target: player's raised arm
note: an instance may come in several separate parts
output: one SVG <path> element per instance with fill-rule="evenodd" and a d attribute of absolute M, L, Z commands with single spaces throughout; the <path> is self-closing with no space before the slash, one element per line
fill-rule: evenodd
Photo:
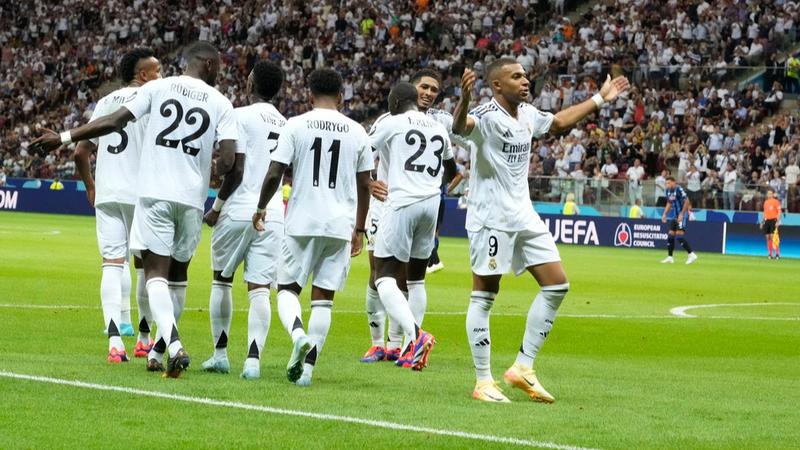
<path fill-rule="evenodd" d="M 469 105 L 471 101 L 471 95 L 476 79 L 475 73 L 470 69 L 465 69 L 462 79 L 461 97 L 455 107 L 453 119 L 452 132 L 457 135 L 468 136 L 472 131 L 475 124 L 474 120 L 467 115 L 469 109 Z"/>
<path fill-rule="evenodd" d="M 363 237 L 366 231 L 365 227 L 370 198 L 370 185 L 372 182 L 370 171 L 357 172 L 357 205 L 356 222 L 351 243 L 351 256 L 356 256 L 361 253 L 363 246 Z"/>
<path fill-rule="evenodd" d="M 90 155 L 96 151 L 97 147 L 90 141 L 80 141 L 77 145 L 73 155 L 73 159 L 76 165 L 76 168 L 81 178 L 85 185 L 88 201 L 94 208 L 95 198 L 95 183 L 91 171 L 91 165 L 89 161 Z"/>
<path fill-rule="evenodd" d="M 609 74 L 606 79 L 598 94 L 583 102 L 558 112 L 555 116 L 549 132 L 558 133 L 571 129 L 578 122 L 601 107 L 606 102 L 614 100 L 621 93 L 628 89 L 629 85 L 627 78 L 623 76 L 612 79 Z"/>
<path fill-rule="evenodd" d="M 122 128 L 130 121 L 134 119 L 134 115 L 125 107 L 121 107 L 115 112 L 84 125 L 70 130 L 65 131 L 60 134 L 48 129 L 44 134 L 35 139 L 31 144 L 32 150 L 36 152 L 41 151 L 48 152 L 56 149 L 64 145 L 68 145 L 74 142 L 87 140 L 103 136 Z"/>

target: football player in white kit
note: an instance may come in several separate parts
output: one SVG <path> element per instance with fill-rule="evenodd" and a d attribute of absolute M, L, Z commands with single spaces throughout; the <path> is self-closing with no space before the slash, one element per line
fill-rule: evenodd
<path fill-rule="evenodd" d="M 384 340 L 386 313 L 382 303 L 380 302 L 375 284 L 376 273 L 373 253 L 381 218 L 385 209 L 384 204 L 389 191 L 386 184 L 387 170 L 386 161 L 380 160 L 377 169 L 377 177 L 371 186 L 372 195 L 367 224 L 367 249 L 369 253 L 370 276 L 366 292 L 366 309 L 372 344 L 361 360 L 362 362 L 395 361 L 398 366 L 410 367 L 410 353 L 406 352 L 401 359 L 401 346 L 403 338 L 403 330 L 393 321 L 389 319 L 388 341 L 384 347 Z M 452 116 L 445 111 L 431 108 L 440 93 L 441 75 L 433 69 L 421 69 L 412 75 L 409 82 L 416 87 L 418 95 L 417 106 L 419 111 L 425 113 L 432 119 L 442 124 L 450 132 L 452 125 Z M 418 303 L 426 298 L 420 296 L 414 296 L 413 302 L 410 298 L 410 306 L 416 322 L 421 325 L 426 307 L 426 303 Z M 409 287 L 406 286 L 405 273 L 397 273 L 397 284 L 407 296 Z M 370 131 L 370 135 L 380 121 L 390 116 L 389 112 L 377 118 Z M 412 283 L 412 290 L 419 288 L 419 283 Z"/>
<path fill-rule="evenodd" d="M 235 269 L 244 261 L 244 279 L 247 283 L 250 306 L 248 318 L 248 351 L 241 377 L 245 379 L 256 379 L 260 377 L 260 358 L 268 333 L 271 316 L 269 297 L 270 284 L 277 286 L 277 265 L 284 233 L 282 193 L 278 191 L 268 203 L 264 232 L 256 233 L 251 224 L 253 207 L 257 204 L 262 184 L 271 160 L 270 155 L 277 147 L 277 141 L 286 120 L 270 102 L 282 87 L 283 73 L 279 66 L 269 61 L 258 61 L 247 78 L 247 89 L 250 105 L 234 109 L 234 115 L 239 126 L 238 155 L 245 154 L 243 179 L 238 187 L 224 202 L 217 200 L 205 217 L 205 223 L 214 227 L 211 245 L 212 270 L 214 274 L 209 305 L 214 355 L 202 364 L 205 371 L 228 373 L 230 368 L 227 352 L 233 306 L 232 283 Z"/>
<path fill-rule="evenodd" d="M 453 131 L 474 142 L 466 227 L 469 235 L 473 285 L 466 323 L 467 334 L 476 370 L 477 382 L 472 397 L 483 401 L 504 402 L 510 401 L 496 385 L 490 370 L 490 348 L 489 313 L 499 290 L 502 275 L 512 270 L 516 275 L 529 271 L 541 287 L 530 307 L 523 339 L 516 361 L 504 374 L 504 380 L 509 385 L 523 390 L 533 400 L 551 403 L 554 399 L 539 382 L 533 369 L 533 361 L 551 330 L 558 308 L 570 287 L 552 236 L 533 208 L 529 196 L 527 178 L 532 140 L 550 132 L 558 133 L 570 128 L 580 120 L 598 110 L 604 102 L 613 100 L 629 86 L 626 77 L 607 78 L 600 91 L 590 99 L 553 115 L 536 109 L 528 103 L 530 84 L 521 65 L 511 58 L 499 58 L 485 68 L 485 82 L 492 87 L 493 99 L 467 113 L 476 76 L 469 68 L 462 76 L 462 95 L 455 109 Z"/>
<path fill-rule="evenodd" d="M 410 368 L 420 371 L 426 366 L 429 354 L 435 342 L 434 336 L 420 329 L 420 324 L 411 309 L 412 304 L 427 304 L 424 282 L 428 261 L 434 246 L 435 231 L 440 201 L 440 190 L 443 172 L 448 180 L 454 176 L 456 168 L 447 129 L 428 115 L 418 110 L 418 93 L 415 85 L 400 82 L 392 89 L 388 101 L 391 115 L 378 122 L 370 136 L 371 146 L 378 151 L 381 161 L 387 164 L 389 192 L 374 250 L 377 275 L 376 285 L 382 303 L 393 321 L 401 327 L 405 335 L 405 345 L 412 342 Z M 409 289 L 408 302 L 397 284 L 397 274 L 406 275 Z"/>
<path fill-rule="evenodd" d="M 183 75 L 152 81 L 137 90 L 116 112 L 83 126 L 57 134 L 49 132 L 33 141 L 34 148 L 50 150 L 77 140 L 90 139 L 114 132 L 133 120 L 149 115 L 137 182 L 137 200 L 131 233 L 131 250 L 141 251 L 151 312 L 170 355 L 164 376 L 176 378 L 190 365 L 190 359 L 181 342 L 176 324 L 185 303 L 188 265 L 200 239 L 204 204 L 207 196 L 214 146 L 218 142 L 220 154 L 215 168 L 220 175 L 236 176 L 234 164 L 238 133 L 231 102 L 213 87 L 220 67 L 219 52 L 211 43 L 199 41 L 189 46 L 182 53 L 188 64 Z M 158 338 L 148 359 L 148 371 L 161 369 Z"/>
<path fill-rule="evenodd" d="M 88 200 L 96 210 L 96 234 L 102 259 L 101 298 L 105 328 L 108 335 L 109 345 L 108 363 L 125 362 L 129 359 L 120 335 L 133 335 L 130 313 L 130 270 L 128 265 L 130 232 L 136 200 L 136 182 L 147 117 L 140 120 L 128 123 L 124 128 L 114 133 L 77 144 L 74 154 L 77 169 L 85 184 Z M 90 121 L 115 112 L 141 86 L 152 80 L 161 78 L 161 65 L 150 48 L 137 48 L 125 54 L 120 63 L 120 75 L 125 86 L 100 99 L 97 103 Z M 134 263 L 137 273 L 137 301 L 139 308 L 139 334 L 134 353 L 134 357 L 146 357 L 153 344 L 149 335 L 151 318 L 148 299 L 144 287 L 145 282 L 140 258 L 136 257 Z M 89 156 L 96 151 L 96 184 L 92 174 Z"/>
<path fill-rule="evenodd" d="M 293 167 L 293 180 L 287 214 L 281 261 L 278 271 L 277 306 L 280 320 L 291 336 L 294 347 L 287 368 L 288 379 L 300 386 L 310 386 L 313 369 L 322 349 L 331 324 L 331 312 L 335 291 L 343 289 L 350 265 L 350 258 L 361 252 L 369 198 L 370 173 L 374 165 L 367 134 L 363 127 L 337 111 L 342 101 L 342 77 L 331 69 L 317 69 L 308 76 L 307 83 L 311 93 L 313 110 L 288 120 L 282 131 L 261 191 L 257 210 L 252 217 L 254 228 L 263 231 L 267 205 L 277 191 L 284 171 L 291 163 Z M 311 308 L 307 336 L 302 324 L 299 294 L 312 277 Z"/>

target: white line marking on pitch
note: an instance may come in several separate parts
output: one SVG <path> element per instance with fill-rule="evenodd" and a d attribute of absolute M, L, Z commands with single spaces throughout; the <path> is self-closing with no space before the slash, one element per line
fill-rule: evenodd
<path fill-rule="evenodd" d="M 80 388 L 114 392 L 200 404 L 261 412 L 270 414 L 294 416 L 329 421 L 351 423 L 355 424 L 388 429 L 395 431 L 401 430 L 488 442 L 515 445 L 562 450 L 592 450 L 587 448 L 559 444 L 548 442 L 459 431 L 416 426 L 385 421 L 366 419 L 355 417 L 280 408 L 200 397 L 145 390 L 121 386 L 105 385 L 72 380 L 30 375 L 4 371 L 0 371 L 0 376 L 13 379 L 32 381 Z"/>
<path fill-rule="evenodd" d="M 675 307 L 670 309 L 670 313 L 675 316 L 683 318 L 696 318 L 699 317 L 685 312 L 692 309 L 714 308 L 719 307 L 729 307 L 752 306 L 774 306 L 797 305 L 796 303 L 765 303 L 749 303 L 727 304 L 711 304 L 691 305 Z"/>
<path fill-rule="evenodd" d="M 580 314 L 560 313 L 557 317 L 570 318 L 644 320 L 650 319 L 661 320 L 672 320 L 686 318 L 694 318 L 724 320 L 753 320 L 776 321 L 800 321 L 800 317 L 768 317 L 736 316 L 707 316 L 697 317 L 689 315 L 682 316 L 677 314 L 665 315 L 637 315 L 615 314 Z M 87 310 L 100 310 L 101 306 L 73 305 L 0 304 L 0 308 L 18 309 Z M 428 311 L 425 315 L 438 316 L 465 316 L 466 312 L 452 311 Z M 491 316 L 510 317 L 526 317 L 527 312 L 512 313 L 493 312 Z M 365 311 L 353 310 L 337 310 L 332 311 L 337 314 L 365 314 Z M 208 308 L 185 308 L 184 311 L 199 312 L 207 312 Z M 768 305 L 800 305 L 796 303 L 771 303 Z M 739 304 L 740 306 L 749 305 L 766 305 L 763 303 L 755 303 L 751 304 Z M 241 313 L 248 312 L 248 309 L 233 309 Z M 727 303 L 713 306 L 733 306 Z M 131 311 L 138 311 L 135 307 Z M 699 307 L 695 305 L 688 308 Z"/>

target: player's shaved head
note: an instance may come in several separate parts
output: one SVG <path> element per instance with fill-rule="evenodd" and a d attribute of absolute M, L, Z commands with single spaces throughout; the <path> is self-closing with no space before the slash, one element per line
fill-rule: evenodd
<path fill-rule="evenodd" d="M 395 85 L 390 92 L 388 99 L 390 113 L 393 115 L 400 114 L 409 110 L 417 107 L 417 99 L 418 95 L 416 87 L 413 84 L 404 82 L 400 82 Z"/>
<path fill-rule="evenodd" d="M 277 65 L 269 61 L 261 60 L 256 63 L 252 70 L 253 84 L 253 89 L 258 95 L 266 100 L 271 100 L 280 90 L 284 79 L 283 70 Z"/>
<path fill-rule="evenodd" d="M 183 54 L 184 58 L 188 61 L 196 58 L 205 59 L 219 59 L 219 53 L 216 47 L 208 41 L 197 41 L 184 49 Z"/>
<path fill-rule="evenodd" d="M 505 67 L 509 65 L 516 64 L 520 64 L 515 59 L 509 58 L 500 58 L 490 63 L 486 68 L 485 77 L 488 81 L 490 83 L 495 80 L 500 76 L 501 70 Z"/>
<path fill-rule="evenodd" d="M 313 70 L 307 79 L 307 84 L 314 96 L 319 96 L 336 97 L 341 94 L 343 82 L 342 77 L 336 71 L 325 68 Z"/>
<path fill-rule="evenodd" d="M 126 85 L 131 83 L 136 78 L 137 74 L 141 69 L 141 65 L 144 61 L 154 57 L 154 51 L 149 48 L 136 48 L 126 53 L 122 58 L 120 62 L 119 73 L 122 80 Z"/>

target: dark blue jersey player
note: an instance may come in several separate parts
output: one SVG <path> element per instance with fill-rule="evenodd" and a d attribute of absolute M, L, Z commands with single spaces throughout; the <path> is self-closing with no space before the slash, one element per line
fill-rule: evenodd
<path fill-rule="evenodd" d="M 685 237 L 686 226 L 688 221 L 688 211 L 690 207 L 690 203 L 684 189 L 676 183 L 675 178 L 670 176 L 666 178 L 666 191 L 665 195 L 667 200 L 664 212 L 662 218 L 662 223 L 669 223 L 668 240 L 668 256 L 660 262 L 665 263 L 673 263 L 673 252 L 675 245 L 675 240 L 677 235 L 678 241 L 688 254 L 686 264 L 691 264 L 698 259 L 697 255 L 692 251 L 688 242 Z"/>

